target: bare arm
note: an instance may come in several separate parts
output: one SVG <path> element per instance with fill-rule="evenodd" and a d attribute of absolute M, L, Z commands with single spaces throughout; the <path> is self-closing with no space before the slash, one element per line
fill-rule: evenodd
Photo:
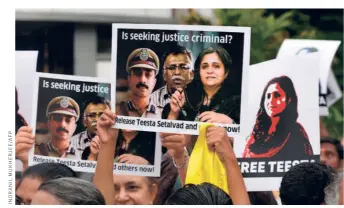
<path fill-rule="evenodd" d="M 189 160 L 189 156 L 185 157 L 186 156 L 182 155 L 180 156 L 179 156 L 175 158 L 174 159 L 176 165 L 178 166 L 182 166 L 181 168 L 177 168 L 178 170 L 178 172 L 182 185 L 185 185 L 186 176 L 188 165 Z"/>
<path fill-rule="evenodd" d="M 238 162 L 234 153 L 225 129 L 220 127 L 207 127 L 207 143 L 210 150 L 214 150 L 217 154 L 222 162 L 225 168 L 226 172 L 228 189 L 229 189 L 229 194 L 232 200 L 234 205 L 250 205 L 250 201 L 242 175 L 239 167 Z"/>
<path fill-rule="evenodd" d="M 113 170 L 114 160 L 115 148 L 115 144 L 114 140 L 107 142 L 107 144 L 102 145 L 99 152 L 96 169 L 94 179 L 94 183 L 99 190 L 103 195 L 105 199 L 107 205 L 114 205 L 115 203 L 114 198 L 113 198 L 115 194 L 114 192 L 113 179 Z"/>
<path fill-rule="evenodd" d="M 250 205 L 250 201 L 249 198 L 243 178 L 236 158 L 233 151 L 231 151 L 232 156 L 224 160 L 223 164 L 224 164 L 226 170 L 227 182 L 230 196 L 231 196 L 234 205 Z"/>
<path fill-rule="evenodd" d="M 185 181 L 188 164 L 189 158 L 188 154 L 185 153 L 185 148 L 186 146 L 189 142 L 190 137 L 187 136 L 189 135 L 178 134 L 160 133 L 161 141 L 162 141 L 162 145 L 167 148 L 169 153 L 174 161 L 174 166 L 178 169 L 178 173 L 180 177 L 182 185 L 183 184 L 185 184 Z"/>
<path fill-rule="evenodd" d="M 118 135 L 118 129 L 111 129 L 111 127 L 114 123 L 114 114 L 110 111 L 106 110 L 100 118 L 97 123 L 98 135 L 101 142 L 100 149 L 97 160 L 97 164 L 94 179 L 94 183 L 99 190 L 103 195 L 105 199 L 106 205 L 114 205 L 115 201 L 114 197 L 115 193 L 113 182 L 113 169 L 114 161 L 115 147 Z"/>

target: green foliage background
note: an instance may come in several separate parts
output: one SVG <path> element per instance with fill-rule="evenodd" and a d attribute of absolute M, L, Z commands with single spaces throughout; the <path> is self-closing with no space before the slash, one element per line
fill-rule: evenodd
<path fill-rule="evenodd" d="M 217 19 L 216 25 L 233 26 L 246 26 L 251 27 L 251 42 L 250 65 L 273 59 L 277 56 L 277 52 L 285 38 L 300 39 L 338 40 L 342 42 L 336 54 L 332 64 L 332 69 L 343 92 L 343 10 L 334 12 L 329 11 L 327 14 L 320 11 L 315 24 L 311 20 L 311 16 L 301 10 L 294 10 L 278 11 L 259 9 L 215 9 L 214 12 Z M 339 139 L 343 138 L 343 98 L 329 109 L 329 116 L 322 118 L 329 133 L 329 136 Z M 214 24 L 210 20 L 203 17 L 194 10 L 191 9 L 188 16 L 182 18 L 183 23 L 187 24 L 210 25 Z"/>

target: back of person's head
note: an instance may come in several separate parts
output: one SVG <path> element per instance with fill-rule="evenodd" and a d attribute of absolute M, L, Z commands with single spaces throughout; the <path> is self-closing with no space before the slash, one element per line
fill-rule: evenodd
<path fill-rule="evenodd" d="M 165 205 L 231 205 L 233 204 L 231 199 L 228 194 L 223 191 L 223 190 L 212 184 L 208 183 L 203 183 L 199 185 L 189 184 L 185 185 L 184 187 L 178 190 L 172 195 L 169 197 L 165 203 Z"/>
<path fill-rule="evenodd" d="M 70 168 L 67 166 L 63 164 L 57 163 L 40 163 L 42 164 L 38 164 L 31 166 L 25 170 L 22 176 L 22 180 L 23 179 L 27 177 L 40 179 L 42 182 L 47 181 L 53 179 L 65 177 L 77 177 L 76 173 Z"/>
<path fill-rule="evenodd" d="M 105 200 L 103 196 L 97 188 L 92 183 L 76 178 L 72 178 L 69 177 L 65 178 L 60 178 L 48 181 L 41 184 L 38 191 L 45 192 L 51 195 L 59 204 L 64 205 L 105 205 Z"/>
<path fill-rule="evenodd" d="M 270 191 L 261 191 L 257 192 L 248 192 L 249 197 L 252 205 L 278 205 L 278 204 L 272 192 Z"/>
<path fill-rule="evenodd" d="M 280 197 L 283 205 L 316 205 L 325 204 L 326 190 L 330 188 L 333 184 L 335 180 L 335 173 L 332 168 L 322 164 L 318 163 L 302 163 L 292 167 L 284 176 L 281 183 L 280 190 Z"/>

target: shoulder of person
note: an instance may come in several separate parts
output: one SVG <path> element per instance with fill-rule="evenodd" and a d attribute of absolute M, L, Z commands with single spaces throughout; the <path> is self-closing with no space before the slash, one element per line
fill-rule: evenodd
<path fill-rule="evenodd" d="M 83 136 L 86 132 L 87 131 L 83 131 L 75 135 L 73 135 L 71 139 L 78 139 Z"/>
<path fill-rule="evenodd" d="M 48 155 L 48 145 L 45 143 L 39 143 L 41 144 L 36 144 L 35 146 L 35 150 L 34 154 L 43 155 Z"/>
<path fill-rule="evenodd" d="M 225 97 L 224 102 L 226 104 L 237 106 L 240 106 L 241 104 L 241 96 L 239 95 L 233 95 L 231 96 Z"/>
<path fill-rule="evenodd" d="M 306 131 L 302 124 L 298 122 L 295 122 L 294 126 L 293 127 L 294 131 L 296 131 L 298 133 L 306 134 Z"/>
<path fill-rule="evenodd" d="M 294 142 L 304 142 L 309 143 L 309 138 L 307 133 L 304 127 L 299 122 L 295 122 L 290 130 L 292 140 L 297 140 Z"/>
<path fill-rule="evenodd" d="M 163 90 L 164 90 L 165 87 L 166 89 L 166 85 L 165 85 L 160 88 L 152 92 L 150 96 L 157 95 L 158 94 Z"/>
<path fill-rule="evenodd" d="M 115 113 L 118 115 L 124 115 L 124 113 L 128 111 L 127 107 L 127 103 L 126 101 L 122 101 L 117 103 L 116 102 L 116 106 Z"/>

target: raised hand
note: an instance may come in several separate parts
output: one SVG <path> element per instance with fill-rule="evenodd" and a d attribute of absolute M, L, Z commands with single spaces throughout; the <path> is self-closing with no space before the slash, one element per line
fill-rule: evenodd
<path fill-rule="evenodd" d="M 212 126 L 207 128 L 206 136 L 207 142 L 209 149 L 216 152 L 222 162 L 229 159 L 235 158 L 235 156 L 232 147 L 230 143 L 230 139 L 227 135 L 226 129 L 222 127 L 218 127 Z"/>
<path fill-rule="evenodd" d="M 160 133 L 162 147 L 163 146 L 167 148 L 170 155 L 174 158 L 184 157 L 184 149 L 186 146 L 190 141 L 190 137 L 188 137 L 182 134 L 168 133 Z"/>
<path fill-rule="evenodd" d="M 112 127 L 115 123 L 116 114 L 110 110 L 108 109 L 107 108 L 99 119 L 98 118 L 97 125 L 97 133 L 99 137 L 100 143 L 107 143 L 110 141 L 114 141 L 116 138 L 117 140 L 118 133 L 118 129 L 112 128 Z"/>
<path fill-rule="evenodd" d="M 88 159 L 89 160 L 91 160 L 96 161 L 97 159 L 101 144 L 100 140 L 98 135 L 97 135 L 91 140 L 90 147 L 90 155 Z"/>
<path fill-rule="evenodd" d="M 170 103 L 171 109 L 171 113 L 173 113 L 175 115 L 179 115 L 180 112 L 182 107 L 184 106 L 185 102 L 185 95 L 181 88 L 179 88 L 172 94 Z"/>

